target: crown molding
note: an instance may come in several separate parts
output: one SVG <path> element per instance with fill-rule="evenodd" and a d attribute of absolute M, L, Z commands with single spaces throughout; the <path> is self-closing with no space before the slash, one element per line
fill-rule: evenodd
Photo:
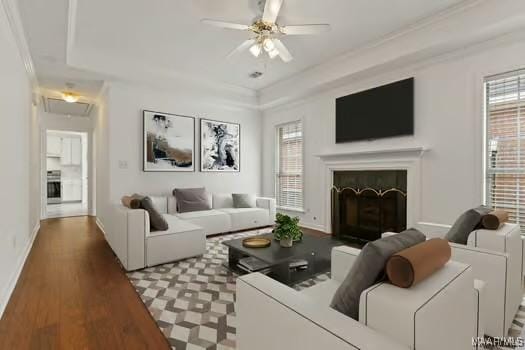
<path fill-rule="evenodd" d="M 102 55 L 97 52 L 87 52 L 76 46 L 76 35 L 78 4 L 78 0 L 68 0 L 68 9 L 67 37 L 66 54 L 66 64 L 71 67 L 100 74 L 106 77 L 106 81 L 111 83 L 120 82 L 125 84 L 134 83 L 155 87 L 171 88 L 178 85 L 198 86 L 204 89 L 219 95 L 222 103 L 231 104 L 237 108 L 259 109 L 257 101 L 257 94 L 255 90 L 231 84 L 194 77 L 182 73 L 142 66 L 139 62 L 129 64 L 129 57 L 124 60 L 117 57 L 113 57 L 106 54 Z M 109 66 L 118 67 L 118 71 L 114 69 L 107 71 Z"/>
<path fill-rule="evenodd" d="M 1 4 L 4 12 L 11 32 L 14 39 L 27 74 L 29 80 L 34 91 L 38 89 L 38 82 L 33 62 L 25 35 L 16 0 L 1 0 Z"/>
<path fill-rule="evenodd" d="M 317 94 L 343 86 L 354 81 L 371 77 L 385 71 L 398 69 L 436 58 L 469 47 L 477 45 L 525 28 L 525 3 L 508 0 L 501 0 L 497 2 L 486 0 L 471 0 L 448 9 L 434 16 L 427 18 L 401 30 L 392 33 L 375 42 L 362 46 L 326 62 L 309 68 L 259 91 L 259 106 L 261 110 L 269 110 L 300 101 Z"/>

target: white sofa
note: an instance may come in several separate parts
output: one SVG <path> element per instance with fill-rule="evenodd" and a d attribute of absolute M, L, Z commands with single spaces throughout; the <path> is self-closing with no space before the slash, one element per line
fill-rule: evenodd
<path fill-rule="evenodd" d="M 487 305 L 485 305 L 486 312 L 489 316 L 484 326 L 486 334 L 495 337 L 506 337 L 523 297 L 522 279 L 523 273 L 523 247 L 521 238 L 520 225 L 505 223 L 497 230 L 477 229 L 469 235 L 467 245 L 451 243 L 453 260 L 471 265 L 475 279 L 484 281 L 486 285 L 486 295 Z M 383 236 L 391 235 L 396 233 L 387 232 Z M 436 238 L 435 234 L 428 238 Z"/>
<path fill-rule="evenodd" d="M 292 350 L 325 349 L 336 350 L 357 349 L 382 350 L 386 349 L 453 350 L 472 349 L 472 337 L 476 336 L 477 319 L 476 292 L 473 287 L 474 281 L 471 266 L 451 261 L 436 273 L 410 289 L 399 288 L 387 283 L 379 283 L 364 291 L 360 298 L 359 323 L 328 306 L 337 288 L 345 277 L 360 251 L 349 247 L 337 247 L 332 250 L 332 279 L 299 292 L 258 273 L 238 277 L 236 306 L 237 322 L 237 349 L 244 350 L 287 349 Z"/>
<path fill-rule="evenodd" d="M 165 196 L 150 196 L 156 208 L 164 217 L 168 223 L 168 230 L 151 232 L 148 213 L 142 209 L 130 209 L 119 203 L 112 207 L 112 216 L 111 225 L 106 228 L 106 239 L 126 270 L 129 271 L 204 254 L 206 250 L 206 236 L 272 225 L 275 220 L 275 200 L 271 198 L 256 198 L 256 208 L 234 208 L 231 194 L 211 194 L 210 198 L 212 209 L 208 210 L 183 213 L 178 213 L 175 197 L 171 195 Z"/>

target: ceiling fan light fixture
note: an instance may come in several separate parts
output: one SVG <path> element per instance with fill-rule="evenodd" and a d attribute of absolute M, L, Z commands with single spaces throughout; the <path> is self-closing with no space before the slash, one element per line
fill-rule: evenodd
<path fill-rule="evenodd" d="M 250 50 L 249 48 L 250 52 L 254 57 L 258 57 L 260 54 L 262 50 L 261 46 L 260 44 L 256 44 L 252 46 L 251 45 Z"/>
<path fill-rule="evenodd" d="M 279 55 L 279 51 L 278 50 L 274 48 L 272 51 L 268 52 L 269 57 L 272 59 L 273 59 Z"/>
<path fill-rule="evenodd" d="M 62 99 L 67 102 L 70 103 L 74 103 L 78 101 L 80 96 L 74 93 L 70 92 L 62 92 Z"/>
<path fill-rule="evenodd" d="M 270 38 L 265 38 L 263 42 L 263 47 L 265 51 L 269 53 L 275 49 L 275 46 L 273 42 Z"/>

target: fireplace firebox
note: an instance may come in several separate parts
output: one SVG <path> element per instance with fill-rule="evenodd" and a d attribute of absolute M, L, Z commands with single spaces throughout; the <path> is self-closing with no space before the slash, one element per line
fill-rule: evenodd
<path fill-rule="evenodd" d="M 363 243 L 380 238 L 382 233 L 387 231 L 398 232 L 406 229 L 407 207 L 407 170 L 372 170 L 370 171 L 335 171 L 333 178 L 333 186 L 331 190 L 332 206 L 332 233 L 339 239 Z"/>

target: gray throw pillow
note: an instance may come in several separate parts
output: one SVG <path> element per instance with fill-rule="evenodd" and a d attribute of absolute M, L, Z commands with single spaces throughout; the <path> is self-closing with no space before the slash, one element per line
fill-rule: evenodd
<path fill-rule="evenodd" d="M 211 210 L 211 205 L 209 196 L 205 189 L 206 188 L 189 188 L 177 189 L 177 188 L 173 190 L 173 194 L 176 198 L 177 202 L 177 212 L 182 213 L 196 211 Z"/>
<path fill-rule="evenodd" d="M 133 197 L 140 200 L 140 207 L 148 212 L 149 216 L 150 226 L 150 231 L 163 231 L 167 230 L 169 226 L 167 222 L 160 212 L 156 209 L 150 197 L 134 194 Z"/>
<path fill-rule="evenodd" d="M 245 194 L 233 193 L 232 196 L 235 209 L 236 208 L 255 208 L 256 206 L 256 196 L 251 194 Z"/>
<path fill-rule="evenodd" d="M 449 242 L 466 245 L 471 232 L 480 227 L 483 216 L 489 213 L 492 209 L 485 206 L 479 206 L 479 207 L 468 210 L 461 215 L 455 222 L 445 237 Z"/>
<path fill-rule="evenodd" d="M 339 287 L 334 295 L 330 306 L 336 310 L 358 321 L 359 319 L 359 305 L 361 293 L 381 280 L 385 276 L 384 271 L 386 263 L 390 256 L 400 251 L 425 241 L 426 237 L 419 231 L 412 228 L 395 235 L 390 236 L 374 241 L 367 243 L 363 248 L 346 277 Z"/>

